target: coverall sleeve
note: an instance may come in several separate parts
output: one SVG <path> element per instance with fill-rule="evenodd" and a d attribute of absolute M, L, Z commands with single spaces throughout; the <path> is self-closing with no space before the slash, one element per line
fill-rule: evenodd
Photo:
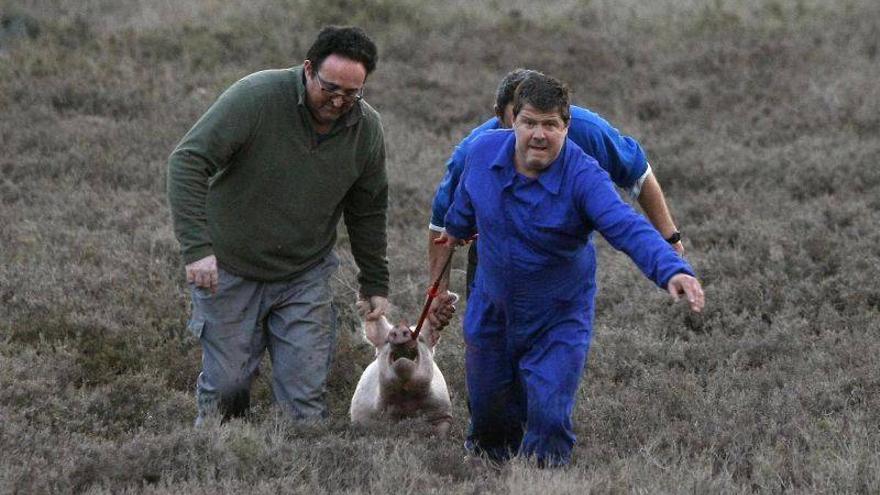
<path fill-rule="evenodd" d="M 446 172 L 438 186 L 432 204 L 432 215 L 430 225 L 431 230 L 442 230 L 445 226 L 445 217 L 451 205 L 463 171 L 464 167 L 465 154 L 464 143 L 460 143 L 455 150 L 446 163 Z"/>
<path fill-rule="evenodd" d="M 646 276 L 661 288 L 665 289 L 671 277 L 681 272 L 694 276 L 692 269 L 642 216 L 638 214 L 626 203 L 621 199 L 613 187 L 606 172 L 594 167 L 590 170 L 582 170 L 576 176 L 575 200 L 578 207 L 589 223 L 606 238 L 613 247 L 626 253 Z"/>
<path fill-rule="evenodd" d="M 590 112 L 578 120 L 574 120 L 569 137 L 589 155 L 596 159 L 600 166 L 607 171 L 615 185 L 629 192 L 634 198 L 638 196 L 638 189 L 649 170 L 645 153 L 638 141 L 631 137 L 623 134 L 597 114 Z"/>
<path fill-rule="evenodd" d="M 208 233 L 206 210 L 206 200 L 211 179 L 222 173 L 229 165 L 232 157 L 241 146 L 248 142 L 259 119 L 260 107 L 253 100 L 246 81 L 242 80 L 227 89 L 193 126 L 182 139 L 168 159 L 167 190 L 175 233 L 181 247 L 184 263 L 188 264 L 213 254 L 212 243 Z"/>
<path fill-rule="evenodd" d="M 476 221 L 474 209 L 467 185 L 467 179 L 470 172 L 470 165 L 466 162 L 465 168 L 454 194 L 452 205 L 446 215 L 445 220 L 446 229 L 449 234 L 459 239 L 467 239 L 473 236 L 476 232 Z"/>
<path fill-rule="evenodd" d="M 497 118 L 493 117 L 471 131 L 456 147 L 446 164 L 446 173 L 437 188 L 432 204 L 432 215 L 429 229 L 436 231 L 442 231 L 445 227 L 445 217 L 452 204 L 455 193 L 464 171 L 467 158 L 472 142 L 486 131 L 499 128 L 501 124 Z"/>
<path fill-rule="evenodd" d="M 598 161 L 600 166 L 607 171 L 616 186 L 625 190 L 630 190 L 636 185 L 648 169 L 648 164 L 645 158 L 645 153 L 637 141 L 631 137 L 623 134 L 603 120 L 604 125 L 596 125 L 595 132 L 590 132 L 588 138 L 591 142 L 593 153 L 586 152 Z"/>
<path fill-rule="evenodd" d="M 379 125 L 365 162 L 364 170 L 347 194 L 343 211 L 345 224 L 349 234 L 352 254 L 359 269 L 358 280 L 361 294 L 366 297 L 375 295 L 387 297 L 389 292 L 389 272 L 387 254 L 388 181 L 385 163 L 385 144 L 382 129 Z"/>

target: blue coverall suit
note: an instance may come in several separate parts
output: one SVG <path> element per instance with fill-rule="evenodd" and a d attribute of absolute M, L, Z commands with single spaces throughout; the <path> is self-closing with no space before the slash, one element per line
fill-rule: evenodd
<path fill-rule="evenodd" d="M 615 185 L 626 190 L 635 198 L 639 195 L 641 184 L 649 172 L 649 166 L 644 152 L 639 143 L 632 137 L 622 134 L 601 116 L 583 107 L 571 105 L 568 137 L 587 153 L 598 161 L 599 165 L 607 171 Z M 458 144 L 446 163 L 446 172 L 438 185 L 432 202 L 431 229 L 439 231 L 445 227 L 445 217 L 452 203 L 453 197 L 463 171 L 466 157 L 474 140 L 485 132 L 501 128 L 501 122 L 497 117 L 493 117 L 474 129 Z"/>
<path fill-rule="evenodd" d="M 466 378 L 472 418 L 466 445 L 470 451 L 504 461 L 512 455 L 534 456 L 543 465 L 567 464 L 575 439 L 571 419 L 574 400 L 589 348 L 594 307 L 596 260 L 591 231 L 598 230 L 612 246 L 628 254 L 648 278 L 664 289 L 672 276 L 679 273 L 693 274 L 692 270 L 649 223 L 618 197 L 607 172 L 569 138 L 555 161 L 534 180 L 517 174 L 514 165 L 515 136 L 512 130 L 492 130 L 474 139 L 466 160 L 466 167 L 445 222 L 448 234 L 463 240 L 479 230 L 478 255 L 480 260 L 464 320 L 464 338 L 466 346 Z"/>

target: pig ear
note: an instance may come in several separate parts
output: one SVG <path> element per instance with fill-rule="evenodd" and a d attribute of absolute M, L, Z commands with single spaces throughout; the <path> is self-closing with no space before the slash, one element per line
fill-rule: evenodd
<path fill-rule="evenodd" d="M 375 320 L 369 321 L 364 321 L 364 334 L 367 340 L 375 347 L 380 347 L 386 343 L 389 330 L 392 328 L 385 317 L 383 316 Z"/>

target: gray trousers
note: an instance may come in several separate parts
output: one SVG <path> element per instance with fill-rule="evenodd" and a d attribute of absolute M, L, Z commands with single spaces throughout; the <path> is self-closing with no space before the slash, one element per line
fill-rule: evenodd
<path fill-rule="evenodd" d="M 199 338 L 202 346 L 202 370 L 197 380 L 196 391 L 199 415 L 195 424 L 200 425 L 206 417 L 220 413 L 225 418 L 243 414 L 249 408 L 251 384 L 256 376 L 263 353 L 268 349 L 273 368 L 272 387 L 276 403 L 296 419 L 326 417 L 327 413 L 325 402 L 326 383 L 336 343 L 336 311 L 332 304 L 331 278 L 338 266 L 338 260 L 332 252 L 317 265 L 291 280 L 279 282 L 261 282 L 244 279 L 219 268 L 219 285 L 216 293 L 191 285 L 192 317 L 188 325 L 190 331 Z"/>

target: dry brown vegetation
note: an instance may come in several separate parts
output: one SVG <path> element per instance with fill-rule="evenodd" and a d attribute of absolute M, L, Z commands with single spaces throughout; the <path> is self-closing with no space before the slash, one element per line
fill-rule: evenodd
<path fill-rule="evenodd" d="M 880 128 L 880 4 L 873 0 L 658 1 L 563 1 L 550 8 L 539 2 L 450 2 L 427 6 L 415 0 L 257 0 L 241 5 L 218 1 L 0 0 L 0 492 L 303 493 L 468 493 L 697 492 L 880 493 Z M 457 417 L 449 441 L 423 440 L 427 430 L 415 422 L 367 431 L 350 429 L 345 414 L 355 382 L 371 355 L 351 334 L 354 269 L 348 255 L 336 284 L 343 329 L 329 393 L 333 419 L 322 425 L 293 424 L 275 414 L 265 374 L 257 382 L 251 417 L 195 431 L 193 390 L 201 350 L 184 328 L 188 301 L 164 193 L 165 159 L 179 138 L 226 86 L 253 70 L 298 64 L 320 25 L 331 22 L 360 24 L 376 37 L 382 58 L 366 97 L 384 115 L 392 181 L 391 246 L 393 301 L 412 319 L 425 290 L 424 249 L 430 197 L 454 143 L 490 114 L 493 90 L 500 76 L 517 65 L 541 69 L 571 83 L 578 103 L 594 109 L 643 142 L 684 232 L 689 257 L 706 285 L 708 305 L 702 317 L 691 316 L 644 280 L 631 263 L 600 240 L 600 291 L 594 343 L 575 415 L 579 441 L 571 467 L 547 472 L 518 461 L 498 475 L 477 471 L 460 461 L 467 416 L 458 321 L 441 344 L 439 360 L 451 387 Z"/>

